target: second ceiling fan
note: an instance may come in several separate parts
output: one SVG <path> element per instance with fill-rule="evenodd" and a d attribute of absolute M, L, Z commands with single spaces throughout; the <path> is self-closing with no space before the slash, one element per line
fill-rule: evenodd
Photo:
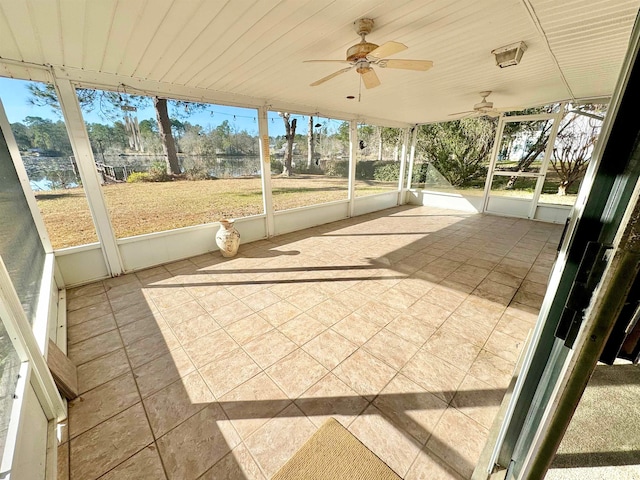
<path fill-rule="evenodd" d="M 361 76 L 364 86 L 368 89 L 378 87 L 381 83 L 373 67 L 387 68 L 420 71 L 427 71 L 433 66 L 433 62 L 428 60 L 392 59 L 386 58 L 409 48 L 402 43 L 390 41 L 379 46 L 375 44 L 367 42 L 365 38 L 372 30 L 374 23 L 373 19 L 363 18 L 355 22 L 357 34 L 361 36 L 361 42 L 350 47 L 346 53 L 346 60 L 308 60 L 304 63 L 314 62 L 350 64 L 349 66 L 322 78 L 310 84 L 310 86 L 317 86 L 354 68 Z"/>

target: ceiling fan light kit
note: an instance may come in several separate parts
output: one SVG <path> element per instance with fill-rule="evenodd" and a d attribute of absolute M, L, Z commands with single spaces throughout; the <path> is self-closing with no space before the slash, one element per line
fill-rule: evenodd
<path fill-rule="evenodd" d="M 518 65 L 521 60 L 523 55 L 527 48 L 525 42 L 522 41 L 508 45 L 492 50 L 491 52 L 495 57 L 497 66 L 501 68 Z"/>

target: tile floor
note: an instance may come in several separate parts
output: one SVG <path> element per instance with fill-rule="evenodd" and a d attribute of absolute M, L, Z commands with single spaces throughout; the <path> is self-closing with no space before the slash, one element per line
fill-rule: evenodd
<path fill-rule="evenodd" d="M 562 227 L 517 219 L 405 206 L 240 246 L 240 255 L 230 260 L 213 253 L 68 290 L 68 352 L 78 367 L 81 396 L 69 404 L 69 418 L 59 450 L 60 478 L 76 480 L 107 479 L 269 479 L 330 415 L 336 418 L 404 479 L 461 479 L 471 475 L 525 339 L 536 318 Z"/>

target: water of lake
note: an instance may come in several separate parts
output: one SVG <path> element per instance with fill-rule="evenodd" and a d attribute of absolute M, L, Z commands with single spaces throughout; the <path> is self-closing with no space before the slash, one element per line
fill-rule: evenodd
<path fill-rule="evenodd" d="M 70 157 L 23 156 L 22 159 L 30 181 L 31 187 L 34 191 L 42 191 L 77 187 L 82 182 Z M 260 175 L 260 158 L 256 156 L 224 156 L 216 157 L 194 156 L 186 156 L 178 155 L 182 171 L 194 168 L 205 169 L 211 177 L 224 178 L 229 178 Z M 125 180 L 128 175 L 133 172 L 147 172 L 152 165 L 158 163 L 163 166 L 165 162 L 165 156 L 143 155 L 105 155 L 95 159 L 113 167 L 117 180 Z"/>

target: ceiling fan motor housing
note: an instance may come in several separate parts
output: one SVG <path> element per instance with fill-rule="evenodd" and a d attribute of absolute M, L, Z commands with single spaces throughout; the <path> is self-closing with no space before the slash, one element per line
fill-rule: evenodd
<path fill-rule="evenodd" d="M 356 61 L 360 59 L 366 58 L 367 55 L 378 47 L 378 45 L 371 43 L 367 42 L 363 40 L 363 41 L 351 47 L 347 50 L 347 61 Z"/>

